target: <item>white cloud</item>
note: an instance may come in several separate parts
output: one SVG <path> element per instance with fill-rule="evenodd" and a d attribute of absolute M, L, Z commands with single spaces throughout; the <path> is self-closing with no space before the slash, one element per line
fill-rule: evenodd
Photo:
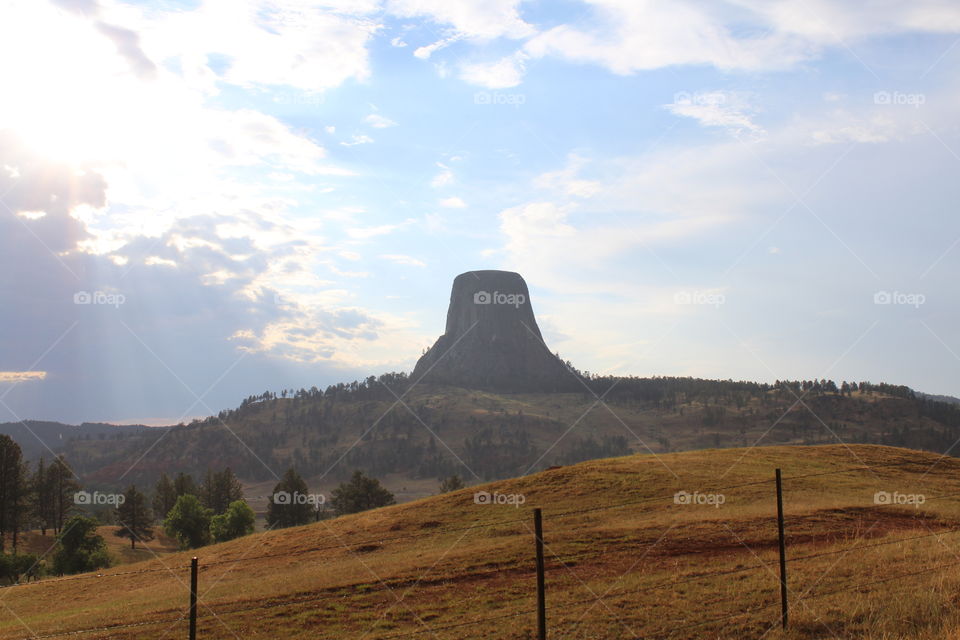
<path fill-rule="evenodd" d="M 759 135 L 764 133 L 763 128 L 753 122 L 750 115 L 754 110 L 747 96 L 741 93 L 715 90 L 706 92 L 690 93 L 684 92 L 676 95 L 674 102 L 664 106 L 673 114 L 692 118 L 709 127 L 721 127 L 736 135 L 744 133 Z"/>
<path fill-rule="evenodd" d="M 365 118 L 365 122 L 375 128 L 386 128 L 396 126 L 397 122 L 378 114 L 374 113 L 369 115 Z"/>
<path fill-rule="evenodd" d="M 374 3 L 329 3 L 312 5 L 294 0 L 207 0 L 194 10 L 160 12 L 111 5 L 105 13 L 123 20 L 132 29 L 139 33 L 144 51 L 155 60 L 179 59 L 187 73 L 211 85 L 215 79 L 209 75 L 208 56 L 219 56 L 227 66 L 221 77 L 226 81 L 241 86 L 269 86 L 284 85 L 308 91 L 321 91 L 338 86 L 348 79 L 366 80 L 370 73 L 367 46 L 380 26 L 367 16 L 374 8 Z"/>
<path fill-rule="evenodd" d="M 374 143 L 374 139 L 369 136 L 362 134 L 354 134 L 349 142 L 345 141 L 340 142 L 341 145 L 346 146 L 351 146 Z"/>
<path fill-rule="evenodd" d="M 388 0 L 386 7 L 388 12 L 403 18 L 426 17 L 438 23 L 451 26 L 456 33 L 468 38 L 489 39 L 501 37 L 514 38 L 521 38 L 529 36 L 536 30 L 521 18 L 518 9 L 521 0 L 486 0 L 482 2 L 452 2 L 448 0 Z"/>
<path fill-rule="evenodd" d="M 454 179 L 453 171 L 447 166 L 441 163 L 437 163 L 437 165 L 441 170 L 431 181 L 431 187 L 438 188 L 446 186 L 452 183 Z"/>
<path fill-rule="evenodd" d="M 546 172 L 535 179 L 534 184 L 539 188 L 556 190 L 568 196 L 574 196 L 582 198 L 588 198 L 597 194 L 601 188 L 601 183 L 595 180 L 588 180 L 578 177 L 579 172 L 587 163 L 587 159 L 572 153 L 568 158 L 567 165 L 564 169 L 552 172 Z"/>
<path fill-rule="evenodd" d="M 585 0 L 594 15 L 574 23 L 560 24 L 542 32 L 517 27 L 514 37 L 526 40 L 517 51 L 492 63 L 470 63 L 461 68 L 464 80 L 494 89 L 520 84 L 528 58 L 555 57 L 579 63 L 592 63 L 620 75 L 678 65 L 709 65 L 719 69 L 755 71 L 789 69 L 821 55 L 829 47 L 849 48 L 852 43 L 870 37 L 919 32 L 950 33 L 960 32 L 960 6 L 936 0 L 919 0 L 909 3 L 883 3 L 883 7 L 845 0 L 730 0 L 724 3 L 707 3 L 684 0 L 657 2 L 653 0 Z"/>
<path fill-rule="evenodd" d="M 454 34 L 454 35 L 441 39 L 429 45 L 418 47 L 414 52 L 414 56 L 422 60 L 427 60 L 437 51 L 447 47 L 462 38 L 462 36 L 458 34 Z"/>
<path fill-rule="evenodd" d="M 443 199 L 439 201 L 440 206 L 448 208 L 464 208 L 468 206 L 461 198 L 454 196 L 447 198 Z"/>
<path fill-rule="evenodd" d="M 517 86 L 522 82 L 526 66 L 526 62 L 529 57 L 522 50 L 492 63 L 478 63 L 466 64 L 461 67 L 461 78 L 469 83 L 493 89 L 506 88 Z"/>
<path fill-rule="evenodd" d="M 379 257 L 394 263 L 407 266 L 426 267 L 426 263 L 416 258 L 407 255 L 399 254 L 384 254 Z"/>
<path fill-rule="evenodd" d="M 15 372 L 9 372 L 0 371 L 0 384 L 13 383 L 18 383 L 28 381 L 43 381 L 47 376 L 47 372 L 43 371 Z"/>
<path fill-rule="evenodd" d="M 378 225 L 373 226 L 348 228 L 346 231 L 349 237 L 355 239 L 367 239 L 392 233 L 414 223 L 415 219 L 408 219 L 401 223 Z"/>

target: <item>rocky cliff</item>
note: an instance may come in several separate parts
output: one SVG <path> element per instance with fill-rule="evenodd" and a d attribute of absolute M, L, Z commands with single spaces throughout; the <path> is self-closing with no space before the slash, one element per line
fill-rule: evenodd
<path fill-rule="evenodd" d="M 485 270 L 466 272 L 456 277 L 452 287 L 445 332 L 419 360 L 411 380 L 506 392 L 555 391 L 580 388 L 574 375 L 545 345 L 533 312 L 527 285 L 517 272 Z"/>

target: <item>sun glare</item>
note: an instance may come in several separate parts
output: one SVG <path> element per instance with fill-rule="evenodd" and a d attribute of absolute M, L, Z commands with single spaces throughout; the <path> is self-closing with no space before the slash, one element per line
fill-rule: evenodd
<path fill-rule="evenodd" d="M 38 3 L 18 3 L 20 19 L 0 25 L 0 54 L 8 64 L 5 95 L 0 104 L 0 120 L 16 132 L 29 147 L 48 159 L 78 164 L 122 157 L 135 137 L 132 133 L 141 123 L 144 101 L 150 99 L 108 38 L 98 32 L 92 20 Z M 36 38 L 42 32 L 46 37 Z"/>

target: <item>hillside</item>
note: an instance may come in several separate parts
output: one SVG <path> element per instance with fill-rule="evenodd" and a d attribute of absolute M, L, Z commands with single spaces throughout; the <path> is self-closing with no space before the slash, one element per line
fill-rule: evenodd
<path fill-rule="evenodd" d="M 98 527 L 97 533 L 103 537 L 106 543 L 107 550 L 117 565 L 133 563 L 149 560 L 178 551 L 177 541 L 165 535 L 161 527 L 154 527 L 154 539 L 147 542 L 139 542 L 136 548 L 132 549 L 128 538 L 122 538 L 115 535 L 119 527 L 106 525 Z M 20 533 L 19 546 L 19 551 L 23 553 L 33 553 L 43 557 L 47 557 L 54 552 L 56 538 L 50 530 L 45 537 L 38 531 L 28 531 Z"/>
<path fill-rule="evenodd" d="M 83 423 L 79 425 L 72 425 L 56 422 L 26 420 L 22 422 L 0 423 L 0 434 L 11 436 L 21 447 L 25 458 L 35 460 L 44 456 L 48 461 L 55 454 L 63 452 L 74 441 L 95 441 L 99 443 L 112 442 L 126 438 L 160 433 L 169 427 L 152 428 L 141 425 L 118 425 L 99 423 Z"/>
<path fill-rule="evenodd" d="M 960 529 L 960 460 L 897 448 L 863 445 L 768 447 L 629 456 L 559 468 L 480 487 L 487 492 L 523 496 L 523 505 L 476 504 L 470 489 L 293 529 L 263 533 L 200 550 L 200 638 L 413 638 L 519 640 L 535 637 L 532 510 L 544 509 L 549 637 L 579 640 L 602 638 L 857 638 L 927 640 L 960 636 L 960 616 L 955 612 L 960 579 L 955 550 Z M 0 591 L 10 615 L 0 618 L 0 638 L 9 639 L 92 628 L 83 638 L 185 638 L 189 552 L 89 576 L 41 582 Z M 792 627 L 785 634 L 779 628 L 774 468 L 783 468 Z M 723 496 L 707 504 L 677 504 L 677 491 Z M 898 504 L 875 504 L 876 493 L 892 496 Z"/>
<path fill-rule="evenodd" d="M 281 472 L 291 465 L 311 481 L 311 489 L 327 492 L 357 467 L 385 480 L 391 489 L 406 499 L 435 493 L 439 478 L 458 473 L 469 483 L 516 476 L 551 466 L 632 453 L 665 452 L 751 445 L 865 443 L 890 445 L 944 452 L 960 437 L 960 406 L 924 399 L 905 387 L 860 383 L 855 391 L 828 381 L 772 385 L 686 378 L 601 378 L 585 375 L 581 392 L 510 394 L 425 384 L 411 385 L 404 374 L 390 374 L 347 385 L 250 397 L 237 409 L 189 425 L 117 440 L 73 440 L 66 448 L 67 458 L 88 485 L 149 484 L 162 472 L 192 472 L 197 478 L 208 468 L 232 467 L 246 482 L 269 488 Z"/>

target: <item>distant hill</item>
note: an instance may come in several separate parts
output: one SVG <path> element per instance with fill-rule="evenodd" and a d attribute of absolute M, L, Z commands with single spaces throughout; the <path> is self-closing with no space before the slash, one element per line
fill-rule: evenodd
<path fill-rule="evenodd" d="M 947 395 L 939 395 L 929 394 L 918 392 L 917 393 L 918 396 L 931 400 L 941 402 L 952 404 L 960 404 L 960 398 L 956 397 Z"/>
<path fill-rule="evenodd" d="M 407 493 L 409 498 L 434 492 L 440 478 L 457 473 L 469 483 L 505 478 L 579 461 L 635 453 L 658 453 L 734 446 L 856 443 L 893 445 L 938 452 L 946 451 L 960 436 L 960 406 L 920 397 L 907 387 L 861 382 L 853 388 L 828 381 L 782 382 L 775 384 L 682 378 L 601 378 L 583 374 L 582 392 L 507 394 L 435 385 L 412 385 L 405 374 L 389 374 L 376 378 L 318 389 L 268 393 L 246 399 L 239 408 L 191 424 L 162 430 L 146 429 L 101 441 L 97 436 L 70 439 L 63 448 L 68 459 L 88 484 L 108 486 L 133 482 L 149 485 L 160 473 L 191 472 L 197 477 L 207 469 L 229 466 L 248 483 L 271 482 L 289 466 L 295 466 L 317 490 L 326 490 L 357 468 L 386 479 L 395 492 L 416 483 L 419 489 Z"/>
<path fill-rule="evenodd" d="M 143 435 L 153 428 L 142 425 L 115 425 L 103 423 L 83 423 L 79 426 L 54 422 L 27 420 L 23 422 L 0 423 L 0 433 L 10 436 L 20 445 L 25 457 L 31 460 L 38 460 L 41 456 L 50 459 L 55 454 L 63 453 L 74 440 L 95 441 L 114 441 Z M 162 430 L 169 427 L 157 427 Z"/>

